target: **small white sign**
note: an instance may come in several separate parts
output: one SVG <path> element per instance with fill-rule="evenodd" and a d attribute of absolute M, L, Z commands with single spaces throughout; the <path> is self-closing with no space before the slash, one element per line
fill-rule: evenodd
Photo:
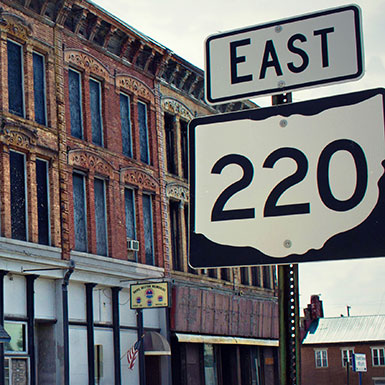
<path fill-rule="evenodd" d="M 356 353 L 354 353 L 353 358 L 353 370 L 356 372 L 367 372 L 366 354 Z"/>
<path fill-rule="evenodd" d="M 199 267 L 287 263 L 317 260 L 375 256 L 378 247 L 384 249 L 385 245 L 381 229 L 384 213 L 382 184 L 384 173 L 385 146 L 384 127 L 384 89 L 379 89 L 305 102 L 194 119 L 190 125 L 190 163 L 192 210 L 192 233 L 190 238 L 192 265 L 203 264 Z M 232 246 L 228 252 L 222 247 L 215 246 Z M 376 208 L 377 214 L 370 216 Z"/>
<path fill-rule="evenodd" d="M 214 104 L 248 98 L 259 95 L 283 93 L 289 90 L 308 88 L 313 86 L 346 81 L 360 78 L 363 74 L 363 54 L 360 15 L 360 9 L 355 4 L 292 18 L 213 35 L 206 39 L 206 68 L 205 75 L 207 103 Z"/>

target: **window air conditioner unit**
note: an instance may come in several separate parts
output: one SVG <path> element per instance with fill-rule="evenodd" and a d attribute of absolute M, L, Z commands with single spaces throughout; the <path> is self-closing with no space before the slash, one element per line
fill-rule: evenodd
<path fill-rule="evenodd" d="M 127 249 L 130 251 L 139 251 L 139 241 L 130 239 L 127 239 Z"/>

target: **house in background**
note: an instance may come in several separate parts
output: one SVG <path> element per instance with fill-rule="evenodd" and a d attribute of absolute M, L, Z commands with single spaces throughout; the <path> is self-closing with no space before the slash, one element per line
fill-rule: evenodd
<path fill-rule="evenodd" d="M 379 385 L 385 384 L 385 315 L 346 316 L 336 317 L 323 317 L 322 304 L 318 296 L 311 296 L 311 303 L 305 311 L 304 328 L 305 335 L 302 341 L 301 352 L 301 385 L 328 385 L 359 384 L 359 374 L 352 370 L 353 353 L 362 353 L 366 355 L 367 371 L 362 373 L 362 385 Z"/>

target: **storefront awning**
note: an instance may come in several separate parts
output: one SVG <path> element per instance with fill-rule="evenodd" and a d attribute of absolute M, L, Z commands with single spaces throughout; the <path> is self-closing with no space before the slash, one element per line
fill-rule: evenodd
<path fill-rule="evenodd" d="M 266 346 L 279 347 L 279 341 L 277 340 L 260 339 L 237 337 L 221 336 L 217 336 L 203 335 L 193 334 L 175 333 L 178 340 L 178 342 L 191 343 L 196 343 L 219 344 L 230 344 L 247 345 L 262 346 Z"/>
<path fill-rule="evenodd" d="M 151 331 L 145 333 L 143 339 L 144 355 L 171 355 L 171 349 L 169 344 L 166 338 L 157 332 Z"/>

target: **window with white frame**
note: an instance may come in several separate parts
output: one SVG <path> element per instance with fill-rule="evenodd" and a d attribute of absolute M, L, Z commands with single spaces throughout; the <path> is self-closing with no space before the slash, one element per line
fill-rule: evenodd
<path fill-rule="evenodd" d="M 130 97 L 125 94 L 121 93 L 120 96 L 120 111 L 121 123 L 122 145 L 122 153 L 128 157 L 132 157 L 132 133 L 131 120 L 130 101 Z"/>
<path fill-rule="evenodd" d="M 342 366 L 345 367 L 346 367 L 348 361 L 351 368 L 352 366 L 354 350 L 355 349 L 349 348 L 342 348 L 341 350 L 341 354 Z"/>
<path fill-rule="evenodd" d="M 81 76 L 80 72 L 76 71 L 70 68 L 68 72 L 69 90 L 69 97 L 70 117 L 71 135 L 79 139 L 83 139 L 83 130 L 82 107 L 82 91 Z"/>
<path fill-rule="evenodd" d="M 85 183 L 85 176 L 79 173 L 73 173 L 73 196 L 74 220 L 75 250 L 79 251 L 88 252 L 87 231 L 87 220 L 86 222 L 87 214 L 86 206 Z"/>
<path fill-rule="evenodd" d="M 385 366 L 385 347 L 376 347 L 371 349 L 372 353 L 372 365 L 375 366 Z"/>
<path fill-rule="evenodd" d="M 328 363 L 327 350 L 325 349 L 321 349 L 319 350 L 315 350 L 315 367 L 318 368 L 324 368 L 328 367 Z"/>

